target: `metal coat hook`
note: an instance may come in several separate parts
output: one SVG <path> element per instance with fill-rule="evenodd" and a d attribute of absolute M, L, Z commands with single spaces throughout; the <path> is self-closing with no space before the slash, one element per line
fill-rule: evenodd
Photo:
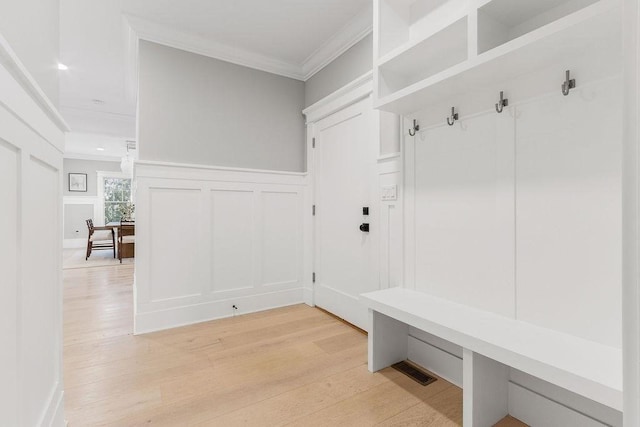
<path fill-rule="evenodd" d="M 503 91 L 500 91 L 500 98 L 499 102 L 495 104 L 495 108 L 497 113 L 502 113 L 505 106 L 508 106 L 508 99 L 504 98 L 504 96 Z"/>
<path fill-rule="evenodd" d="M 455 112 L 455 107 L 452 107 L 451 110 L 451 116 L 446 119 L 448 125 L 451 126 L 458 120 L 458 113 Z"/>
<path fill-rule="evenodd" d="M 570 78 L 570 70 L 566 70 L 565 74 L 566 72 L 565 82 L 561 85 L 562 93 L 566 97 L 569 93 L 570 89 L 572 89 L 576 87 L 576 80 Z"/>
<path fill-rule="evenodd" d="M 419 132 L 420 126 L 417 122 L 418 121 L 414 119 L 413 122 L 413 128 L 411 129 L 409 129 L 409 135 L 413 137 L 413 136 L 417 135 L 416 134 L 418 130 Z M 412 132 L 413 130 L 413 134 Z"/>

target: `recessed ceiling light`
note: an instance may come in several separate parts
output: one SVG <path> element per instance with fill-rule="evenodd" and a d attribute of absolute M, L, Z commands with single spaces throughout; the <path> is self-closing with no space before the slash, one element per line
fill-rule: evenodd
<path fill-rule="evenodd" d="M 101 147 L 96 148 L 97 151 L 104 151 L 105 149 Z"/>
<path fill-rule="evenodd" d="M 105 104 L 105 101 L 98 99 L 93 99 L 91 100 L 94 105 L 101 105 Z"/>
<path fill-rule="evenodd" d="M 57 64 L 58 70 L 68 70 L 68 66 L 64 65 L 66 64 L 59 63 Z"/>

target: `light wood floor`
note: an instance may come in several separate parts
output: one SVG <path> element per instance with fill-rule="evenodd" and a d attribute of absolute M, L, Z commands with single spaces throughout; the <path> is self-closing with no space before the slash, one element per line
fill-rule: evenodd
<path fill-rule="evenodd" d="M 253 425 L 258 426 L 294 425 L 369 426 L 460 426 L 462 393 L 460 389 L 441 379 L 425 388 L 390 368 L 373 375 L 367 371 L 366 336 L 319 310 L 300 305 L 139 336 L 132 336 L 132 265 L 118 266 L 65 270 L 64 321 L 65 342 L 64 351 L 66 417 L 71 427 L 102 425 L 127 426 L 150 424 L 172 426 L 200 425 L 209 426 Z"/>

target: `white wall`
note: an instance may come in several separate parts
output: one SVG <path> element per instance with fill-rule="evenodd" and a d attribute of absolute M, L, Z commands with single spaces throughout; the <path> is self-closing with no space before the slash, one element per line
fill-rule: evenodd
<path fill-rule="evenodd" d="M 144 41 L 140 41 L 139 96 L 139 159 L 146 160 L 245 168 L 292 171 L 303 171 L 304 123 L 302 113 L 304 98 L 304 83 L 299 81 Z"/>
<path fill-rule="evenodd" d="M 404 130 L 414 117 L 426 124 L 415 138 L 405 137 L 405 286 L 465 304 L 615 347 L 621 348 L 621 247 L 622 82 L 619 75 L 603 80 L 582 79 L 579 87 L 566 98 L 558 90 L 534 97 L 518 97 L 522 92 L 511 91 L 510 107 L 500 116 L 490 107 L 484 112 L 470 116 L 461 115 L 459 122 L 450 127 L 434 111 L 447 112 L 447 105 L 440 105 L 406 119 Z M 553 408 L 554 416 L 563 417 L 578 413 L 586 414 L 608 425 L 621 425 L 622 414 L 541 381 L 514 371 L 510 375 L 510 404 L 517 415 Z M 410 359 L 431 364 L 434 347 L 444 349 L 450 356 L 440 366 L 446 371 L 438 373 L 450 378 L 459 376 L 459 359 L 448 345 L 414 330 L 410 339 Z M 518 88 L 535 79 L 529 75 L 504 84 Z M 465 97 L 459 96 L 456 101 L 464 104 Z M 535 76 L 543 82 L 549 76 Z"/>
<path fill-rule="evenodd" d="M 0 289 L 0 379 L 0 426 L 63 426 L 62 317 L 61 247 L 62 243 L 62 157 L 66 126 L 35 81 L 19 63 L 17 57 L 5 40 L 0 37 L 0 132 L 0 235 L 0 270 L 3 274 Z M 37 28 L 41 13 L 47 10 L 49 5 L 36 5 L 29 2 L 23 6 L 35 16 L 33 27 L 24 14 L 24 26 L 21 33 L 27 40 L 42 37 Z M 3 14 L 3 18 L 19 20 L 21 15 Z M 42 40 L 44 46 L 50 41 Z M 51 27 L 45 25 L 44 32 Z M 13 8 L 4 6 L 5 11 Z"/>
<path fill-rule="evenodd" d="M 93 197 L 98 195 L 97 187 L 98 185 L 97 171 L 106 171 L 121 172 L 120 163 L 112 161 L 104 161 L 77 159 L 71 159 L 65 158 L 63 162 L 64 178 L 63 192 L 64 196 L 72 196 L 77 197 L 82 196 L 89 197 Z M 69 192 L 68 177 L 69 173 L 82 173 L 87 174 L 87 192 Z"/>
<path fill-rule="evenodd" d="M 503 115 L 490 111 L 462 119 L 452 127 L 444 123 L 423 129 L 409 144 L 407 155 L 413 168 L 407 182 L 413 196 L 409 202 L 413 220 L 407 232 L 415 234 L 415 251 L 407 253 L 407 267 L 413 277 L 407 284 L 419 290 L 472 306 L 616 347 L 621 348 L 621 164 L 622 156 L 621 81 L 619 77 L 584 83 L 566 98 L 558 91 L 513 103 Z"/>
<path fill-rule="evenodd" d="M 65 158 L 63 162 L 63 235 L 65 248 L 73 248 L 86 247 L 86 242 L 88 231 L 86 224 L 86 219 L 92 218 L 97 224 L 104 218 L 99 211 L 104 208 L 104 204 L 98 198 L 98 171 L 111 171 L 120 173 L 120 163 L 111 161 L 102 161 Z M 70 192 L 68 184 L 69 173 L 87 173 L 87 192 Z"/>
<path fill-rule="evenodd" d="M 298 173 L 220 169 L 146 163 L 142 161 L 136 166 L 137 194 L 135 333 L 141 333 L 303 302 L 304 288 L 309 286 L 311 275 L 305 273 L 305 241 L 309 241 L 307 222 L 311 212 L 306 175 Z"/>
<path fill-rule="evenodd" d="M 59 101 L 57 65 L 59 54 L 59 0 L 0 0 L 0 33 L 8 42 L 13 50 L 47 96 L 56 106 Z"/>

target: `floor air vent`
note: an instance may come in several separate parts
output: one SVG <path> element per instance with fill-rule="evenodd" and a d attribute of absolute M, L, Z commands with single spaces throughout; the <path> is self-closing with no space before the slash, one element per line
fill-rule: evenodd
<path fill-rule="evenodd" d="M 436 381 L 436 378 L 429 375 L 424 371 L 408 362 L 409 361 L 403 361 L 392 365 L 392 369 L 393 368 L 407 376 L 411 378 L 420 384 L 426 386 Z"/>

